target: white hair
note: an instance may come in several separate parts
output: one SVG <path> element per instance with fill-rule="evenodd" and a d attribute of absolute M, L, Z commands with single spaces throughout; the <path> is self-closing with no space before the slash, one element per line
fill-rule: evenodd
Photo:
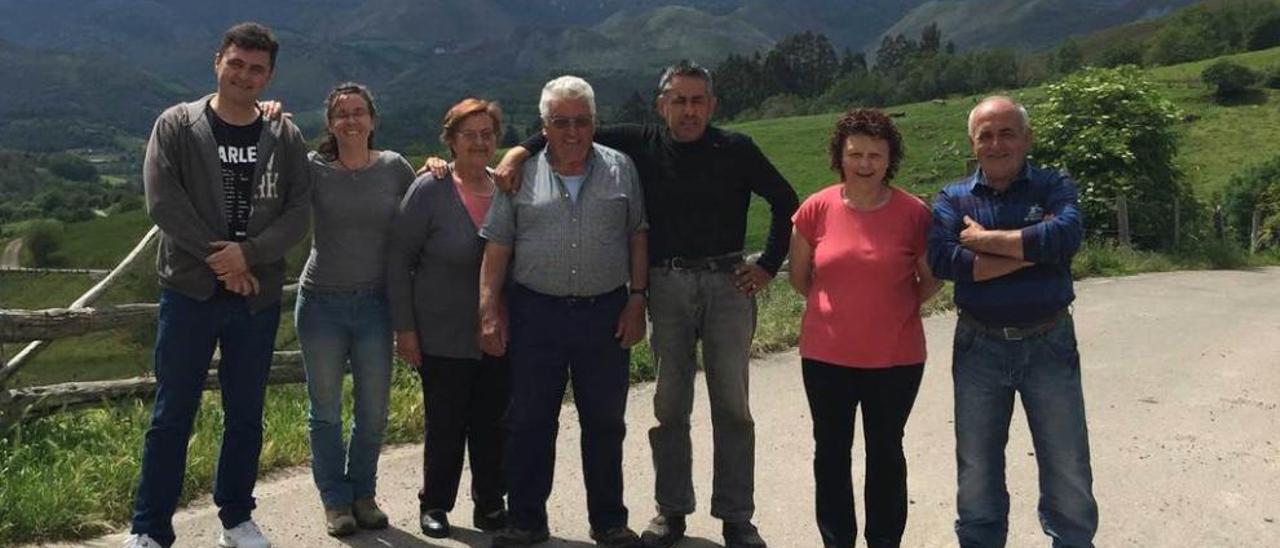
<path fill-rule="evenodd" d="M 590 84 L 582 78 L 575 76 L 567 75 L 553 79 L 546 84 L 542 90 L 539 104 L 540 116 L 544 121 L 548 119 L 552 102 L 564 100 L 582 100 L 586 102 L 594 120 L 596 116 L 596 108 L 594 92 Z"/>
<path fill-rule="evenodd" d="M 1029 114 L 1025 107 L 1008 96 L 998 95 L 993 96 L 989 96 L 979 101 L 969 113 L 967 126 L 969 135 L 973 137 L 976 114 L 988 104 L 1002 102 L 1008 103 L 1014 106 L 1019 115 L 1023 131 L 1031 131 Z"/>

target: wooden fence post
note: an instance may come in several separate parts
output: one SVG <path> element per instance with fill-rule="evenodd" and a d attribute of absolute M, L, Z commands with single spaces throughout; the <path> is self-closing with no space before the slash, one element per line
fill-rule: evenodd
<path fill-rule="evenodd" d="M 1119 233 L 1119 242 L 1121 246 L 1127 247 L 1131 247 L 1131 236 L 1129 222 L 1129 218 L 1126 199 L 1121 194 L 1117 199 L 1116 208 L 1118 229 Z"/>
<path fill-rule="evenodd" d="M 1181 222 L 1181 215 L 1180 200 L 1175 195 L 1173 205 L 1173 216 L 1174 228 L 1173 241 L 1175 249 L 1180 248 Z"/>
<path fill-rule="evenodd" d="M 1261 217 L 1261 208 L 1255 208 L 1252 214 L 1250 235 L 1249 239 L 1250 239 L 1249 251 L 1251 255 L 1255 254 L 1261 237 L 1260 231 Z"/>

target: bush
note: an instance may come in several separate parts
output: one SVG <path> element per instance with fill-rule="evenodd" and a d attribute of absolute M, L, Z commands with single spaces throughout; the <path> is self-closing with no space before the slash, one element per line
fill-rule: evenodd
<path fill-rule="evenodd" d="M 1254 210 L 1260 210 L 1262 217 L 1262 236 L 1260 244 L 1262 248 L 1270 247 L 1280 236 L 1280 154 L 1262 163 L 1248 167 L 1235 175 L 1229 180 L 1223 196 L 1223 206 L 1226 224 L 1233 239 L 1241 245 L 1248 246 Z"/>
<path fill-rule="evenodd" d="M 1267 88 L 1276 89 L 1280 89 L 1280 64 L 1269 67 L 1269 68 L 1264 71 L 1261 77 L 1261 84 Z"/>
<path fill-rule="evenodd" d="M 1259 19 L 1250 29 L 1248 34 L 1246 48 L 1251 51 L 1266 49 L 1280 45 L 1280 12 L 1272 13 Z"/>
<path fill-rule="evenodd" d="M 61 249 L 64 228 L 62 223 L 52 220 L 39 220 L 29 224 L 24 235 L 24 245 L 30 250 L 33 260 L 34 266 L 40 268 L 47 268 L 61 266 L 65 261 L 59 253 Z"/>
<path fill-rule="evenodd" d="M 1046 101 L 1035 108 L 1036 142 L 1032 157 L 1039 163 L 1065 169 L 1078 183 L 1081 205 L 1093 235 L 1116 233 L 1115 204 L 1120 195 L 1126 198 L 1135 244 L 1146 247 L 1166 247 L 1173 242 L 1173 211 L 1175 202 L 1180 203 L 1184 226 L 1193 226 L 1198 213 L 1197 202 L 1174 163 L 1178 148 L 1176 129 L 1180 113 L 1134 66 L 1111 69 L 1088 68 L 1046 88 Z"/>
<path fill-rule="evenodd" d="M 1258 81 L 1258 75 L 1251 69 L 1227 60 L 1220 60 L 1208 66 L 1201 74 L 1201 80 L 1208 85 L 1216 87 L 1215 94 L 1219 97 L 1226 97 L 1240 93 Z"/>

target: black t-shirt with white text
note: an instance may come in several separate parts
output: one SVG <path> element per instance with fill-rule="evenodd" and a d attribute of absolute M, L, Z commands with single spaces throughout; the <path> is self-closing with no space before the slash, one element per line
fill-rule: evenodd
<path fill-rule="evenodd" d="M 222 120 L 212 109 L 208 107 L 206 114 L 218 146 L 228 226 L 228 236 L 231 241 L 243 241 L 247 239 L 247 229 L 252 207 L 251 203 L 252 181 L 257 159 L 257 147 L 263 124 L 261 116 L 249 125 L 239 126 L 230 124 Z"/>

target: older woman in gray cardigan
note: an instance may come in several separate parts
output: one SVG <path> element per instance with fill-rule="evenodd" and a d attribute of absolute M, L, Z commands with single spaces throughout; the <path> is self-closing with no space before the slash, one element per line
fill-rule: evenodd
<path fill-rule="evenodd" d="M 418 369 L 422 379 L 426 426 L 423 487 L 420 493 L 420 524 L 425 535 L 441 539 L 451 534 L 447 514 L 454 506 L 463 464 L 464 448 L 469 447 L 472 476 L 475 527 L 489 532 L 506 526 L 505 487 L 501 470 L 503 434 L 501 422 L 509 397 L 509 369 L 505 357 L 483 354 L 477 343 L 479 274 L 485 241 L 477 236 L 496 189 L 486 165 L 495 152 L 502 117 L 496 103 L 469 98 L 453 106 L 445 115 L 441 139 L 450 148 L 455 162 L 442 178 L 426 173 L 416 180 L 403 198 L 395 222 L 388 268 L 388 288 L 398 355 Z"/>

